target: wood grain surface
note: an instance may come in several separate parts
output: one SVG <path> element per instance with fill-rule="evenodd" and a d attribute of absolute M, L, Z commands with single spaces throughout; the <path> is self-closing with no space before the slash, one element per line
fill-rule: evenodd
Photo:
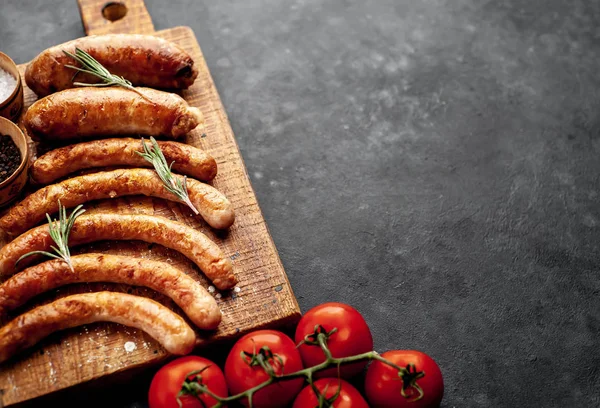
<path fill-rule="evenodd" d="M 151 34 L 155 32 L 154 26 L 143 0 L 121 0 L 117 1 L 103 0 L 77 0 L 79 7 L 83 25 L 87 35 L 94 35 L 116 33 Z M 127 10 L 125 16 L 119 20 L 113 21 L 104 18 L 103 11 L 105 7 L 110 7 L 113 6 L 119 7 L 124 6 Z"/>
<path fill-rule="evenodd" d="M 198 345 L 236 337 L 250 330 L 261 327 L 274 327 L 294 323 L 300 316 L 299 308 L 259 207 L 226 114 L 193 32 L 188 27 L 175 27 L 154 34 L 181 45 L 192 56 L 200 72 L 195 84 L 181 94 L 191 105 L 199 107 L 205 116 L 205 124 L 197 128 L 187 136 L 187 143 L 207 150 L 217 160 L 219 173 L 212 184 L 230 199 L 236 210 L 236 222 L 228 232 L 214 231 L 182 205 L 161 200 L 138 196 L 90 203 L 86 206 L 88 213 L 107 212 L 154 214 L 185 223 L 203 232 L 213 239 L 232 260 L 240 284 L 230 293 L 213 293 L 223 313 L 223 322 L 215 333 L 198 332 Z M 36 347 L 0 365 L 0 406 L 15 404 L 62 389 L 127 370 L 154 364 L 170 356 L 157 342 L 141 331 L 110 323 L 101 323 L 73 329 L 52 335 Z M 101 9 L 105 1 L 79 0 L 82 17 L 87 33 L 128 32 L 147 33 L 154 29 L 142 1 L 124 1 L 129 10 L 122 22 L 110 23 L 95 20 L 102 19 Z M 137 242 L 102 242 L 75 249 L 74 253 L 98 251 L 115 254 L 126 254 L 148 259 L 164 260 L 180 268 L 206 287 L 211 284 L 184 255 L 160 246 Z M 122 291 L 153 298 L 182 314 L 171 300 L 149 289 L 117 284 L 75 284 L 41 296 L 16 313 L 22 312 L 38 304 L 73 293 L 106 290 Z M 37 98 L 27 87 L 25 93 L 25 107 L 30 106 Z M 42 151 L 51 147 L 32 144 L 32 149 Z M 131 341 L 136 348 L 126 350 L 124 346 Z M 23 75 L 25 68 L 24 64 L 18 67 Z"/>

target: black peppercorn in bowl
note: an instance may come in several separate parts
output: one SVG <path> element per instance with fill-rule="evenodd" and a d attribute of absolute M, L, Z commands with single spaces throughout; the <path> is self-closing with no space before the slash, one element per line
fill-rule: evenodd
<path fill-rule="evenodd" d="M 23 189 L 28 179 L 29 151 L 29 147 L 25 136 L 19 127 L 9 120 L 0 116 L 0 207 L 8 205 L 18 197 Z"/>

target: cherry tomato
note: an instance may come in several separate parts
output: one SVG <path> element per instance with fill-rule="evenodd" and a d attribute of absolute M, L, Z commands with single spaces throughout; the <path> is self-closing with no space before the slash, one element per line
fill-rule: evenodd
<path fill-rule="evenodd" d="M 332 302 L 322 304 L 311 309 L 302 317 L 296 329 L 295 338 L 296 343 L 300 343 L 306 336 L 315 332 L 315 327 L 322 327 L 327 333 L 336 328 L 336 332 L 332 334 L 327 343 L 333 357 L 340 358 L 367 352 L 373 350 L 373 341 L 370 329 L 361 314 L 355 309 L 345 304 Z M 325 356 L 321 348 L 317 345 L 302 344 L 299 348 L 305 367 L 310 367 L 321 363 L 325 360 Z M 349 378 L 361 372 L 367 363 L 360 362 L 347 365 L 342 365 L 340 373 L 343 378 Z M 337 377 L 337 368 L 332 368 L 317 373 L 315 378 L 332 377 Z"/>
<path fill-rule="evenodd" d="M 439 407 L 444 394 L 444 388 L 441 370 L 433 359 L 422 352 L 411 350 L 396 350 L 383 353 L 382 357 L 405 369 L 410 364 L 414 365 L 406 377 L 399 379 L 397 370 L 383 362 L 375 361 L 371 364 L 367 372 L 365 382 L 365 393 L 371 406 L 375 408 L 384 408 L 403 407 L 422 408 Z M 418 388 L 413 387 L 412 382 L 422 389 L 423 395 L 419 400 L 411 401 L 419 396 Z M 407 397 L 403 397 L 401 392 L 404 384 Z M 425 375 L 420 377 L 420 371 Z"/>
<path fill-rule="evenodd" d="M 215 364 L 209 360 L 198 356 L 187 356 L 176 359 L 160 368 L 153 378 L 149 390 L 149 408 L 178 408 L 177 396 L 185 379 L 187 374 L 193 371 L 205 369 L 201 374 L 202 382 L 211 392 L 221 397 L 228 397 L 227 388 L 225 378 L 220 368 Z M 195 408 L 210 407 L 218 403 L 215 399 L 205 394 L 200 396 L 202 403 L 195 397 L 188 395 L 180 397 L 183 408 Z"/>
<path fill-rule="evenodd" d="M 276 375 L 295 372 L 303 369 L 301 357 L 293 341 L 283 333 L 272 330 L 260 330 L 248 334 L 239 339 L 232 348 L 227 358 L 225 366 L 225 376 L 230 391 L 233 395 L 243 392 L 268 380 L 269 376 L 263 367 L 254 361 L 252 366 L 252 354 L 265 359 Z M 298 378 L 269 385 L 255 393 L 253 397 L 253 407 L 258 408 L 273 408 L 284 407 L 291 402 L 301 389 L 304 379 Z M 273 354 L 272 358 L 268 356 L 268 352 L 261 351 L 266 345 Z M 247 407 L 248 402 L 245 397 L 242 401 Z M 245 353 L 242 359 L 241 353 Z"/>
<path fill-rule="evenodd" d="M 333 398 L 340 388 L 340 393 L 334 401 L 331 407 L 336 408 L 369 408 L 365 400 L 355 388 L 347 382 L 337 378 L 324 378 L 313 382 L 320 394 L 328 400 Z M 300 393 L 295 400 L 292 408 L 317 408 L 319 405 L 319 399 L 310 385 L 307 385 Z"/>

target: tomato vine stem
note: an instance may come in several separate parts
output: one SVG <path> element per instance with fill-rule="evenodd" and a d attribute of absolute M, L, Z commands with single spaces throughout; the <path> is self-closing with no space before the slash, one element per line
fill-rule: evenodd
<path fill-rule="evenodd" d="M 336 331 L 335 329 L 328 333 L 315 329 L 315 333 L 307 336 L 316 337 L 316 341 L 304 341 L 305 344 L 318 345 L 325 355 L 325 360 L 321 363 L 292 373 L 277 375 L 268 360 L 278 358 L 269 350 L 261 351 L 254 357 L 263 370 L 269 375 L 269 379 L 262 383 L 241 393 L 227 397 L 221 397 L 210 391 L 202 381 L 201 372 L 192 372 L 187 375 L 177 399 L 181 407 L 180 397 L 184 395 L 190 395 L 200 399 L 200 395 L 205 394 L 216 400 L 217 404 L 211 408 L 221 408 L 227 403 L 247 398 L 249 407 L 253 407 L 252 401 L 255 393 L 272 384 L 297 378 L 304 377 L 305 381 L 312 386 L 315 393 L 319 396 L 313 380 L 314 374 L 328 368 L 335 366 L 339 368 L 342 365 L 360 361 L 366 361 L 377 360 L 393 368 L 398 371 L 398 377 L 404 382 L 401 393 L 404 398 L 412 398 L 405 391 L 412 388 L 417 392 L 417 396 L 409 400 L 414 401 L 421 399 L 424 394 L 422 388 L 414 381 L 424 376 L 424 372 L 417 372 L 415 366 L 410 364 L 406 367 L 402 367 L 384 358 L 375 351 L 371 351 L 351 356 L 339 358 L 333 357 L 327 345 L 328 338 Z M 266 360 L 264 353 L 269 356 Z"/>

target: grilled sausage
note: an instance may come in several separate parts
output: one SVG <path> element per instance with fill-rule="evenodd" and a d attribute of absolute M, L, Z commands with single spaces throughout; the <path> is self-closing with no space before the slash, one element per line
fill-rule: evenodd
<path fill-rule="evenodd" d="M 143 151 L 141 140 L 128 138 L 117 138 L 92 141 L 71 145 L 53 150 L 39 157 L 30 168 L 30 176 L 37 184 L 48 184 L 73 172 L 83 169 L 110 166 L 116 166 L 151 167 L 152 165 L 137 153 Z M 201 149 L 186 144 L 169 141 L 165 142 L 159 141 L 158 144 L 169 164 L 173 163 L 173 170 L 178 172 L 203 181 L 212 181 L 217 173 L 217 165 L 215 160 L 208 154 Z"/>
<path fill-rule="evenodd" d="M 145 35 L 120 34 L 110 35 L 89 36 L 64 43 L 45 50 L 28 64 L 25 75 L 26 84 L 40 97 L 62 90 L 73 87 L 73 77 L 76 71 L 64 65 L 80 66 L 78 62 L 64 54 L 63 50 L 75 54 L 76 47 L 87 52 L 114 75 L 121 76 L 131 81 L 134 85 L 158 88 L 188 88 L 199 74 L 191 57 L 178 46 L 166 40 L 153 36 Z M 97 83 L 99 79 L 88 74 L 79 73 L 76 77 L 76 81 L 86 83 Z"/>
<path fill-rule="evenodd" d="M 35 102 L 27 111 L 24 118 L 24 123 L 33 138 L 49 140 L 63 140 L 120 134 L 129 134 L 160 135 L 175 138 L 181 137 L 202 123 L 203 117 L 199 109 L 188 105 L 184 99 L 175 94 L 147 88 L 137 88 L 136 91 L 119 87 L 96 88 L 92 87 L 85 87 L 65 90 L 48 96 Z"/>
<path fill-rule="evenodd" d="M 73 272 L 63 260 L 51 260 L 24 270 L 0 285 L 0 315 L 16 308 L 35 296 L 52 289 L 72 283 L 87 282 L 112 282 L 147 287 L 168 296 L 175 301 L 197 327 L 207 330 L 215 329 L 221 321 L 221 313 L 215 300 L 199 283 L 178 269 L 167 263 L 126 256 L 99 254 L 83 254 L 71 257 Z"/>
<path fill-rule="evenodd" d="M 146 169 L 119 169 L 111 171 L 88 174 L 65 180 L 59 183 L 47 186 L 30 195 L 9 210 L 0 220 L 0 228 L 10 236 L 15 236 L 34 226 L 45 218 L 45 214 L 53 214 L 57 212 L 59 199 L 64 208 L 70 208 L 92 200 L 105 199 L 133 195 L 145 195 L 179 202 L 177 196 L 167 190 L 160 178 L 154 170 Z M 187 179 L 187 189 L 190 200 L 208 224 L 215 228 L 222 229 L 231 226 L 235 218 L 232 206 L 228 199 L 212 186 L 192 179 Z M 182 176 L 174 175 L 176 179 L 183 180 Z"/>
<path fill-rule="evenodd" d="M 160 216 L 124 214 L 95 214 L 79 216 L 75 221 L 69 237 L 69 247 L 104 240 L 139 240 L 162 245 L 180 252 L 193 261 L 206 275 L 216 287 L 223 290 L 233 288 L 237 282 L 230 259 L 226 257 L 216 244 L 200 231 L 181 223 L 169 220 Z M 53 243 L 46 224 L 30 230 L 16 238 L 0 249 L 0 279 L 8 277 L 16 272 L 16 261 L 23 255 L 32 251 L 41 250 L 48 251 Z M 27 258 L 20 263 L 26 264 Z"/>
<path fill-rule="evenodd" d="M 182 318 L 164 306 L 150 299 L 116 292 L 98 292 L 94 293 L 77 294 L 58 299 L 51 303 L 40 306 L 19 316 L 0 329 L 0 363 L 19 352 L 35 344 L 52 333 L 61 330 L 100 321 L 109 321 L 137 328 L 146 332 L 160 343 L 170 353 L 180 355 L 189 354 L 195 346 L 196 337 L 194 332 Z"/>

